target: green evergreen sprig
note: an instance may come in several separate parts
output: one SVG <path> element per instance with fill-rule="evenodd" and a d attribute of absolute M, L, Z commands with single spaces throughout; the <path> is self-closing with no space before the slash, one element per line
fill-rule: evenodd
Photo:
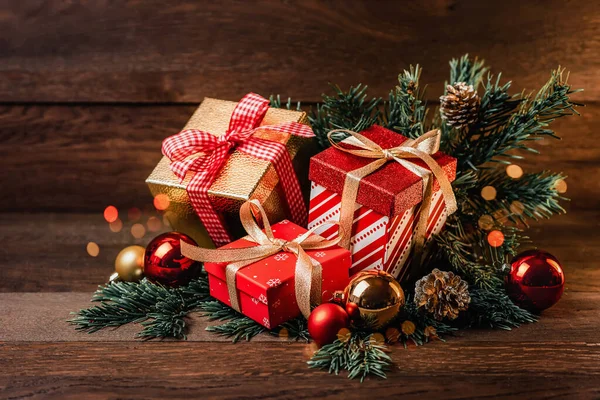
<path fill-rule="evenodd" d="M 425 91 L 420 88 L 419 83 L 421 72 L 421 68 L 417 65 L 402 73 L 398 77 L 399 84 L 389 94 L 388 101 L 384 102 L 383 107 L 383 111 L 380 115 L 379 124 L 413 139 L 418 137 L 424 133 L 425 120 L 427 113 L 427 105 L 423 98 Z"/>
<path fill-rule="evenodd" d="M 355 131 L 361 131 L 369 127 L 378 122 L 380 113 L 378 107 L 381 102 L 381 98 L 372 98 L 368 100 L 366 92 L 367 87 L 360 84 L 345 91 L 337 86 L 331 86 L 335 93 L 331 96 L 323 94 L 323 102 L 317 105 L 315 109 L 309 115 L 309 120 L 319 143 L 323 147 L 329 147 L 329 142 L 327 136 L 328 132 L 335 129 L 349 129 Z M 333 136 L 337 141 L 343 139 L 343 134 L 338 134 Z"/>
<path fill-rule="evenodd" d="M 527 323 L 532 323 L 537 321 L 537 317 L 531 313 L 519 307 L 513 303 L 503 290 L 499 288 L 491 289 L 486 289 L 474 288 L 469 291 L 471 298 L 471 303 L 467 312 L 467 316 L 468 326 L 479 327 L 503 329 L 507 330 L 518 327 L 522 324 Z"/>
<path fill-rule="evenodd" d="M 218 301 L 208 301 L 201 304 L 199 308 L 203 312 L 203 316 L 207 317 L 209 321 L 219 321 L 224 323 L 218 325 L 208 326 L 206 330 L 232 339 L 234 343 L 240 340 L 244 340 L 248 341 L 254 337 L 266 331 L 266 328 L 249 318 Z"/>
<path fill-rule="evenodd" d="M 347 371 L 349 380 L 357 378 L 362 382 L 367 376 L 371 375 L 386 379 L 386 372 L 391 368 L 392 360 L 388 354 L 389 348 L 384 344 L 374 340 L 373 335 L 359 331 L 354 331 L 347 337 L 337 340 L 318 349 L 308 362 L 309 367 L 326 370 L 330 373 L 338 374 L 342 371 Z"/>
<path fill-rule="evenodd" d="M 137 336 L 146 339 L 174 337 L 179 339 L 186 338 L 186 324 L 185 317 L 202 303 L 210 298 L 206 276 L 203 275 L 183 288 L 168 288 L 151 282 L 145 279 L 138 283 L 126 282 L 114 282 L 98 287 L 91 300 L 99 304 L 72 314 L 76 315 L 69 322 L 75 325 L 76 329 L 92 333 L 107 327 L 117 327 L 130 323 L 142 323 L 143 329 Z"/>

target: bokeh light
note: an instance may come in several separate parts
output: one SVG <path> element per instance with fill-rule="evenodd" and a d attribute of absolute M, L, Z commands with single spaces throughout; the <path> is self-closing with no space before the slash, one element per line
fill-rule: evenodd
<path fill-rule="evenodd" d="M 116 233 L 121 231 L 123 227 L 123 224 L 121 220 L 119 219 L 117 219 L 109 224 L 109 227 L 111 231 Z"/>
<path fill-rule="evenodd" d="M 555 188 L 557 192 L 562 194 L 567 192 L 567 184 L 565 180 L 561 179 L 558 179 L 555 184 Z"/>
<path fill-rule="evenodd" d="M 494 220 L 492 216 L 488 215 L 482 215 L 478 220 L 478 224 L 481 229 L 486 230 L 491 230 L 494 226 Z"/>
<path fill-rule="evenodd" d="M 432 326 L 427 326 L 424 330 L 424 335 L 427 337 L 437 337 L 437 333 L 436 329 Z"/>
<path fill-rule="evenodd" d="M 131 227 L 131 233 L 133 237 L 138 239 L 143 237 L 145 235 L 146 231 L 145 227 L 141 224 L 137 223 Z"/>
<path fill-rule="evenodd" d="M 522 215 L 525 209 L 525 208 L 524 204 L 517 200 L 516 200 L 511 203 L 510 208 L 511 212 L 516 215 Z"/>
<path fill-rule="evenodd" d="M 148 219 L 147 223 L 147 227 L 150 232 L 157 232 L 161 229 L 162 225 L 162 224 L 161 220 L 154 216 L 153 216 Z"/>
<path fill-rule="evenodd" d="M 137 221 L 141 218 L 142 214 L 142 212 L 139 208 L 135 207 L 133 207 L 128 210 L 128 219 L 133 222 Z"/>
<path fill-rule="evenodd" d="M 154 197 L 154 206 L 157 210 L 161 211 L 165 210 L 169 207 L 170 203 L 169 197 L 165 194 L 159 194 Z"/>
<path fill-rule="evenodd" d="M 508 176 L 514 179 L 517 179 L 522 177 L 523 173 L 523 169 L 519 166 L 515 164 L 511 164 L 506 168 L 506 172 Z"/>
<path fill-rule="evenodd" d="M 278 336 L 281 338 L 287 339 L 289 337 L 289 333 L 288 329 L 284 327 L 285 328 L 281 328 L 278 333 Z"/>
<path fill-rule="evenodd" d="M 415 332 L 416 328 L 415 324 L 411 321 L 407 320 L 402 323 L 401 328 L 403 333 L 408 336 L 412 335 Z"/>
<path fill-rule="evenodd" d="M 486 200 L 490 201 L 495 199 L 497 194 L 497 193 L 496 189 L 492 186 L 485 186 L 481 191 L 481 196 Z"/>
<path fill-rule="evenodd" d="M 89 255 L 93 257 L 97 257 L 99 254 L 100 250 L 98 244 L 97 244 L 94 242 L 89 242 L 86 247 L 86 250 Z"/>
<path fill-rule="evenodd" d="M 498 221 L 502 222 L 508 218 L 510 214 L 509 211 L 503 208 L 496 210 L 493 214 L 494 219 L 497 221 Z"/>
<path fill-rule="evenodd" d="M 104 217 L 106 221 L 110 223 L 116 221 L 118 218 L 118 212 L 117 208 L 111 205 L 111 206 L 106 207 L 104 211 Z"/>
<path fill-rule="evenodd" d="M 504 234 L 500 231 L 498 230 L 494 230 L 488 233 L 487 240 L 490 246 L 495 247 L 500 247 L 504 242 Z"/>
<path fill-rule="evenodd" d="M 398 329 L 394 327 L 391 327 L 386 330 L 385 335 L 387 341 L 392 344 L 398 342 L 400 338 L 401 333 Z"/>
<path fill-rule="evenodd" d="M 385 337 L 380 333 L 379 332 L 372 334 L 370 337 L 370 341 L 375 344 L 381 345 L 385 344 Z"/>

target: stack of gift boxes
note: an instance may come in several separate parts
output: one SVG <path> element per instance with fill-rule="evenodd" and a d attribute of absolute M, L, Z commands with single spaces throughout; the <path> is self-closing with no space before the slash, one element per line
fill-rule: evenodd
<path fill-rule="evenodd" d="M 214 247 L 214 243 L 222 244 L 222 240 L 211 237 L 210 223 L 195 204 L 197 184 L 189 184 L 196 179 L 209 179 L 207 197 L 220 222 L 233 241 L 219 248 L 246 248 L 257 244 L 248 239 L 238 216 L 241 205 L 248 200 L 257 200 L 263 206 L 276 238 L 291 241 L 311 229 L 325 239 L 336 239 L 339 234 L 339 226 L 325 223 L 339 220 L 345 181 L 349 173 L 374 161 L 332 148 L 319 152 L 316 143 L 310 132 L 305 112 L 268 108 L 268 101 L 250 93 L 238 103 L 206 98 L 180 133 L 210 134 L 216 136 L 218 146 L 232 137 L 236 139 L 227 144 L 223 165 L 211 176 L 203 169 L 190 169 L 184 177 L 173 172 L 176 164 L 201 157 L 207 163 L 211 156 L 210 151 L 203 151 L 201 139 L 194 142 L 197 146 L 183 159 L 163 157 L 146 181 L 153 195 L 167 195 L 170 201 L 165 216 L 175 230 L 188 234 L 202 247 Z M 335 292 L 345 289 L 351 276 L 363 270 L 374 269 L 387 271 L 401 280 L 405 279 L 411 257 L 415 228 L 419 220 L 424 191 L 424 179 L 391 159 L 378 170 L 360 180 L 354 208 L 354 216 L 347 248 L 334 245 L 324 249 L 305 250 L 309 257 L 319 263 L 322 269 L 321 302 L 329 301 Z M 268 328 L 272 328 L 300 314 L 294 290 L 296 255 L 285 250 L 240 268 L 236 273 L 235 288 L 242 313 Z M 206 262 L 204 266 L 208 274 L 211 295 L 226 304 L 231 304 L 226 278 L 227 263 Z M 427 223 L 426 242 L 443 228 L 447 215 L 439 185 L 434 181 Z M 404 136 L 379 126 L 374 126 L 360 133 L 384 149 L 400 146 L 407 140 Z M 253 156 L 239 137 L 241 123 L 250 132 L 255 146 L 282 151 L 271 160 Z M 455 176 L 456 160 L 438 151 L 432 156 L 451 182 Z M 297 181 L 301 195 L 302 212 L 292 212 L 299 202 L 292 203 L 292 193 L 284 186 Z M 262 111 L 245 113 L 246 109 L 257 104 Z M 177 143 L 176 136 L 166 140 Z M 162 151 L 173 157 L 173 151 L 168 152 Z M 284 173 L 292 176 L 279 177 Z"/>

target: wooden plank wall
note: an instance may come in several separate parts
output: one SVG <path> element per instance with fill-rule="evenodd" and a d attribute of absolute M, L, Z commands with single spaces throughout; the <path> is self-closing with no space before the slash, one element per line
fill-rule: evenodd
<path fill-rule="evenodd" d="M 570 83 L 586 90 L 576 98 L 589 104 L 582 116 L 557 124 L 565 142 L 547 143 L 541 155 L 524 165 L 529 170 L 552 167 L 569 173 L 570 195 L 577 198 L 577 207 L 596 208 L 600 201 L 600 186 L 595 181 L 600 171 L 600 148 L 594 123 L 600 111 L 596 103 L 600 96 L 600 58 L 597 51 L 600 38 L 599 7 L 595 2 L 510 0 L 501 2 L 462 1 L 390 2 L 348 1 L 173 2 L 132 0 L 119 2 L 7 1 L 0 12 L 0 138 L 1 180 L 0 211 L 98 211 L 108 204 L 126 207 L 149 201 L 144 179 L 159 158 L 160 140 L 181 128 L 197 103 L 207 96 L 236 100 L 249 90 L 264 94 L 279 93 L 309 104 L 318 100 L 330 81 L 345 87 L 358 83 L 370 84 L 370 94 L 383 97 L 395 84 L 398 72 L 417 62 L 424 67 L 422 82 L 428 84 L 427 98 L 436 101 L 448 76 L 448 60 L 467 52 L 482 58 L 514 82 L 515 91 L 538 88 L 547 78 L 550 70 L 561 63 L 572 71 Z"/>

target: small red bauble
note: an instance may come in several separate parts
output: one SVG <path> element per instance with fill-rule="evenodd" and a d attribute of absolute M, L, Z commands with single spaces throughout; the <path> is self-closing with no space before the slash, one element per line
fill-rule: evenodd
<path fill-rule="evenodd" d="M 327 303 L 317 306 L 311 313 L 308 319 L 308 330 L 310 335 L 318 346 L 322 346 L 326 344 L 332 343 L 336 340 L 338 332 L 342 329 L 348 327 L 349 321 L 348 315 L 342 307 L 333 303 Z"/>
<path fill-rule="evenodd" d="M 194 278 L 198 277 L 201 270 L 201 264 L 182 255 L 180 245 L 180 240 L 193 245 L 197 245 L 190 237 L 184 234 L 176 232 L 170 232 L 159 235 L 155 238 L 147 245 L 144 257 L 144 274 L 146 278 L 153 282 L 159 283 L 168 286 L 177 286 L 184 285 Z"/>
<path fill-rule="evenodd" d="M 547 252 L 540 250 L 529 250 L 518 255 L 512 260 L 510 272 L 506 278 L 506 289 L 509 296 L 517 305 L 530 311 L 539 312 L 552 306 L 561 298 L 564 290 L 565 279 L 563 269 L 559 262 L 554 256 Z"/>
<path fill-rule="evenodd" d="M 345 309 L 350 319 L 354 321 L 360 319 L 361 315 L 360 313 L 360 309 L 356 303 L 352 302 L 347 302 L 345 305 Z"/>

